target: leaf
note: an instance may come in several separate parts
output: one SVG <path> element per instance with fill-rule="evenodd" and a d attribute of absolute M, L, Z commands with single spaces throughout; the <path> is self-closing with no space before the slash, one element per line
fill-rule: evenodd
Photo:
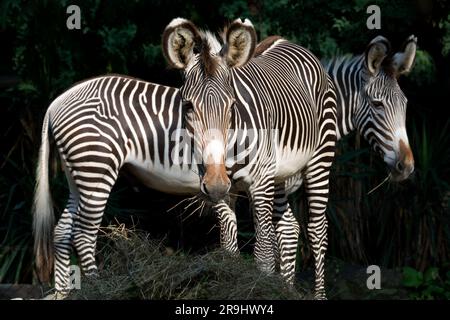
<path fill-rule="evenodd" d="M 394 288 L 390 288 L 388 289 L 384 289 L 380 290 L 380 293 L 386 295 L 392 295 L 392 296 L 398 293 L 398 290 Z"/>
<path fill-rule="evenodd" d="M 23 94 L 39 93 L 37 92 L 39 91 L 38 88 L 33 83 L 29 82 L 22 82 L 18 85 L 18 89 L 23 92 Z"/>
<path fill-rule="evenodd" d="M 433 282 L 435 280 L 439 278 L 439 272 L 438 268 L 434 267 L 431 267 L 427 269 L 424 275 L 424 282 L 428 284 Z"/>
<path fill-rule="evenodd" d="M 423 277 L 424 279 L 422 272 L 416 270 L 410 267 L 404 267 L 403 270 L 403 275 L 402 284 L 407 287 L 409 287 L 418 288 L 423 282 Z"/>
<path fill-rule="evenodd" d="M 161 59 L 161 46 L 160 44 L 156 44 L 148 43 L 150 44 L 145 44 L 142 46 L 143 50 L 143 55 L 146 61 L 149 65 L 151 65 L 157 62 L 160 57 Z"/>

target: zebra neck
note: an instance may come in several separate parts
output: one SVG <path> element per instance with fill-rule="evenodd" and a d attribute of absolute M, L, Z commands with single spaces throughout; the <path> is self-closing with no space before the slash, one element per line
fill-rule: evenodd
<path fill-rule="evenodd" d="M 337 138 L 338 140 L 355 130 L 356 127 L 353 120 L 359 103 L 361 88 L 363 84 L 362 79 L 362 74 L 364 66 L 364 58 L 363 54 L 358 56 L 349 56 L 337 57 L 323 63 L 335 86 L 337 95 Z"/>

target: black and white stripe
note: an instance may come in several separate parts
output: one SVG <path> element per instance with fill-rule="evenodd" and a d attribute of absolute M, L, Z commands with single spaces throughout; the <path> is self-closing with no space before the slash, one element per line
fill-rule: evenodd
<path fill-rule="evenodd" d="M 172 160 L 190 158 L 191 149 L 182 146 L 182 126 L 184 113 L 178 90 L 123 76 L 104 76 L 85 81 L 76 85 L 58 97 L 49 107 L 44 120 L 41 149 L 37 177 L 37 185 L 35 197 L 34 227 L 36 262 L 45 279 L 51 269 L 52 254 L 54 249 L 55 266 L 55 286 L 58 291 L 65 291 L 69 286 L 69 258 L 73 246 L 78 253 L 83 271 L 88 274 L 96 271 L 94 254 L 97 235 L 107 200 L 120 170 L 124 166 L 147 186 L 158 190 L 175 194 L 194 194 L 199 192 L 199 178 L 193 162 Z M 66 207 L 54 230 L 54 248 L 52 242 L 53 215 L 51 200 L 49 196 L 48 173 L 49 135 L 52 134 L 58 149 L 70 188 L 70 196 Z"/>
<path fill-rule="evenodd" d="M 382 60 L 379 64 L 379 70 L 369 70 L 368 65 L 372 64 L 374 59 L 381 59 L 377 56 L 370 56 L 370 52 L 376 46 L 386 46 L 387 40 L 382 37 L 377 37 L 370 42 L 365 54 L 352 57 L 348 56 L 335 58 L 325 62 L 325 67 L 335 86 L 337 95 L 337 135 L 338 139 L 356 130 L 365 137 L 372 147 L 383 159 L 390 169 L 393 180 L 402 180 L 409 176 L 414 167 L 414 163 L 406 132 L 405 125 L 407 100 L 396 81 L 399 76 L 410 71 L 414 58 L 417 40 L 414 36 L 410 36 L 403 46 L 402 51 L 389 55 L 381 50 Z M 278 237 L 282 239 L 279 244 L 282 272 L 290 283 L 294 279 L 296 250 L 298 238 L 294 236 L 298 231 L 298 224 L 293 219 L 286 199 L 280 202 L 280 209 L 284 204 L 288 207 L 277 211 L 287 217 L 292 223 L 283 224 L 284 229 L 276 230 Z M 289 194 L 294 192 L 302 185 L 303 175 L 301 174 L 291 177 L 285 184 Z"/>
<path fill-rule="evenodd" d="M 286 183 L 288 179 L 301 173 L 305 182 L 309 206 L 308 234 L 312 245 L 316 263 L 316 298 L 325 298 L 323 269 L 327 240 L 327 223 L 325 213 L 328 196 L 328 179 L 333 158 L 336 138 L 336 98 L 332 83 L 318 59 L 307 50 L 282 38 L 272 38 L 263 43 L 263 48 L 252 59 L 255 39 L 253 25 L 247 20 L 233 22 L 224 33 L 224 46 L 220 45 L 218 40 L 210 34 L 201 32 L 189 21 L 177 18 L 169 24 L 163 36 L 163 45 L 166 57 L 172 65 L 184 71 L 184 84 L 180 90 L 183 100 L 192 105 L 192 122 L 197 122 L 197 136 L 202 139 L 208 130 L 223 127 L 234 131 L 227 139 L 227 150 L 235 148 L 247 154 L 244 162 L 236 163 L 233 158 L 227 157 L 226 168 L 235 188 L 248 192 L 254 212 L 256 239 L 254 254 L 260 268 L 269 272 L 274 271 L 278 245 L 290 253 L 295 251 L 298 234 L 298 226 L 287 202 Z M 284 274 L 292 274 L 292 270 L 287 270 L 288 262 L 281 258 L 281 269 Z M 208 164 L 204 163 L 205 171 L 208 177 Z M 199 53 L 195 53 L 194 47 L 200 47 Z M 247 142 L 246 147 L 242 148 L 241 141 Z M 246 133 L 254 129 L 252 137 Z"/>

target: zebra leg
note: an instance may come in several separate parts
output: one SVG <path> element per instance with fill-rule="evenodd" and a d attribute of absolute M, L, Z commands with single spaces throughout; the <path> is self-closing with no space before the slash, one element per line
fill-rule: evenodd
<path fill-rule="evenodd" d="M 220 202 L 220 203 L 214 206 L 213 209 L 217 214 L 219 220 L 220 230 L 220 237 L 221 247 L 234 256 L 239 256 L 239 251 L 237 237 L 237 224 L 236 215 L 233 209 L 224 202 Z M 234 207 L 234 202 L 233 200 L 231 206 Z"/>
<path fill-rule="evenodd" d="M 310 169 L 306 176 L 305 183 L 305 187 L 308 201 L 309 217 L 307 230 L 309 239 L 315 260 L 315 299 L 326 299 L 324 272 L 324 261 L 328 243 L 327 240 L 327 232 L 328 224 L 325 212 L 327 206 L 329 190 L 329 168 L 321 166 L 315 166 Z"/>
<path fill-rule="evenodd" d="M 88 276 L 93 276 L 97 274 L 97 267 L 95 259 L 95 252 L 97 236 L 102 219 L 104 211 L 106 205 L 107 195 L 104 199 L 94 203 L 89 198 L 84 200 L 84 204 L 79 206 L 79 213 L 75 220 L 75 224 L 73 232 L 73 243 L 78 255 L 83 273 Z M 82 202 L 83 196 L 80 197 L 80 202 Z"/>
<path fill-rule="evenodd" d="M 57 292 L 64 294 L 69 292 L 71 288 L 70 277 L 70 256 L 72 252 L 72 239 L 73 217 L 76 215 L 77 211 L 78 202 L 75 195 L 71 192 L 66 207 L 61 216 L 54 230 L 54 238 L 55 260 L 54 264 L 55 276 L 55 288 Z"/>
<path fill-rule="evenodd" d="M 109 170 L 100 175 L 96 183 L 89 184 L 81 183 L 75 179 L 80 194 L 79 201 L 79 207 L 78 214 L 74 222 L 73 237 L 73 243 L 78 255 L 83 273 L 88 276 L 95 276 L 97 273 L 97 267 L 95 259 L 95 253 L 97 236 L 108 198 L 118 175 L 118 170 Z"/>
<path fill-rule="evenodd" d="M 276 238 L 274 228 L 272 221 L 274 189 L 273 179 L 266 178 L 261 185 L 259 183 L 257 188 L 252 188 L 249 190 L 254 216 L 256 239 L 254 251 L 255 259 L 259 269 L 268 273 L 272 273 L 275 271 L 276 261 L 276 249 L 277 251 Z"/>
<path fill-rule="evenodd" d="M 294 284 L 296 256 L 299 233 L 299 224 L 292 211 L 289 204 L 284 186 L 277 186 L 276 188 L 274 200 L 274 208 L 273 221 L 277 238 L 279 254 L 280 272 L 283 277 L 290 286 Z"/>

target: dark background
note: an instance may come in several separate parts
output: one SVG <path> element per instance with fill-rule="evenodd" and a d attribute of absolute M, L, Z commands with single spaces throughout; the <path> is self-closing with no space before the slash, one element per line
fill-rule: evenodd
<path fill-rule="evenodd" d="M 189 18 L 200 27 L 214 31 L 238 17 L 249 17 L 254 24 L 260 39 L 273 34 L 278 34 L 306 47 L 321 58 L 350 53 L 361 54 L 372 37 L 381 34 L 389 39 L 395 51 L 410 34 L 418 36 L 418 48 L 415 66 L 411 74 L 399 80 L 408 100 L 407 128 L 416 163 L 415 173 L 409 180 L 398 184 L 387 183 L 371 194 L 366 194 L 386 177 L 386 169 L 381 159 L 371 153 L 366 142 L 354 134 L 340 141 L 339 154 L 334 167 L 329 208 L 329 256 L 360 265 L 377 264 L 388 268 L 409 267 L 418 287 L 426 285 L 420 279 L 432 273 L 436 286 L 450 286 L 449 260 L 450 138 L 450 3 L 446 1 L 416 0 L 372 1 L 362 0 L 272 1 L 268 0 L 150 1 L 101 0 L 83 1 L 34 1 L 0 0 L 0 137 L 0 282 L 29 283 L 33 281 L 32 257 L 31 212 L 35 165 L 40 142 L 40 131 L 44 114 L 53 99 L 75 82 L 104 73 L 122 73 L 165 85 L 180 86 L 180 73 L 167 69 L 160 47 L 161 35 L 166 25 L 175 17 Z M 152 237 L 163 238 L 168 247 L 194 253 L 205 252 L 218 245 L 218 230 L 213 216 L 183 209 L 187 202 L 168 212 L 181 198 L 148 190 L 121 177 L 111 195 L 103 224 L 120 222 L 150 231 Z M 251 253 L 253 240 L 253 226 L 245 199 L 238 203 L 239 240 L 243 253 Z M 52 193 L 58 213 L 62 211 L 68 193 L 65 179 L 55 160 L 51 172 Z M 66 7 L 76 3 L 81 9 L 82 30 L 68 30 L 66 26 Z M 368 30 L 366 26 L 366 7 L 377 3 L 381 9 L 381 30 Z M 298 268 L 303 271 L 312 265 L 312 257 L 302 228 Z M 304 225 L 306 217 L 302 190 L 292 196 L 295 212 Z M 430 297 L 443 297 L 439 290 Z"/>

